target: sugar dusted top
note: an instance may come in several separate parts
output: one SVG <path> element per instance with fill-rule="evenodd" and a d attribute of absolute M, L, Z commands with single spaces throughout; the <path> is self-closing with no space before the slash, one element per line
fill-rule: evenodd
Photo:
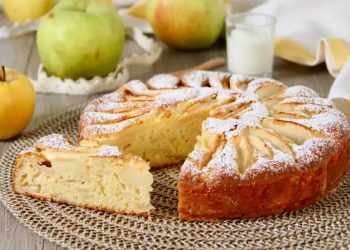
<path fill-rule="evenodd" d="M 114 156 L 117 157 L 122 157 L 123 155 L 123 154 L 118 148 L 118 147 L 113 146 L 109 146 L 105 145 L 107 146 L 101 146 L 95 154 L 93 154 L 93 156 L 106 157 Z"/>
<path fill-rule="evenodd" d="M 304 86 L 288 87 L 282 83 L 273 79 L 263 78 L 258 79 L 246 76 L 217 72 L 195 71 L 184 75 L 179 78 L 165 74 L 153 76 L 146 84 L 139 81 L 132 81 L 117 91 L 93 101 L 85 110 L 81 119 L 81 138 L 88 140 L 98 140 L 103 137 L 112 137 L 135 125 L 144 123 L 160 115 L 171 112 L 176 105 L 183 103 L 190 105 L 205 103 L 215 103 L 208 118 L 202 124 L 201 144 L 197 143 L 193 152 L 189 155 L 182 168 L 181 176 L 199 176 L 212 181 L 223 176 L 231 175 L 237 178 L 250 178 L 265 172 L 281 172 L 291 169 L 299 169 L 322 160 L 329 152 L 333 152 L 344 141 L 349 139 L 350 129 L 349 123 L 344 114 L 337 110 L 332 101 L 322 98 L 314 91 Z"/>
<path fill-rule="evenodd" d="M 126 156 L 115 146 L 110 146 L 106 145 L 99 147 L 93 145 L 89 147 L 84 147 L 77 145 L 75 145 L 71 142 L 64 136 L 60 134 L 50 134 L 40 139 L 35 143 L 33 147 L 26 149 L 20 152 L 20 155 L 31 154 L 40 154 L 44 150 L 54 150 L 59 152 L 84 153 L 88 154 L 88 156 L 107 157 L 121 157 Z M 134 157 L 135 159 L 139 159 L 138 157 Z"/>
<path fill-rule="evenodd" d="M 60 151 L 76 151 L 80 149 L 76 147 L 72 145 L 72 144 L 67 138 L 60 134 L 51 134 L 42 138 L 36 142 L 35 147 L 35 148 L 43 150 L 44 149 L 54 149 Z"/>

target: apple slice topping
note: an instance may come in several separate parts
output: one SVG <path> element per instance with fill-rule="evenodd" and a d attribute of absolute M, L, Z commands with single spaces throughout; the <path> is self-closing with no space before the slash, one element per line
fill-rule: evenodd
<path fill-rule="evenodd" d="M 230 75 L 229 73 L 219 72 L 210 72 L 198 70 L 197 71 L 193 71 L 186 74 L 181 77 L 181 82 L 184 86 L 195 87 L 208 87 L 210 86 L 219 89 L 228 89 L 229 87 L 229 83 Z"/>
<path fill-rule="evenodd" d="M 260 153 L 264 156 L 268 158 L 269 159 L 273 159 L 274 154 L 272 149 L 265 141 L 258 137 L 253 135 L 248 135 L 248 139 L 250 144 Z"/>
<path fill-rule="evenodd" d="M 229 73 L 217 72 L 209 72 L 208 78 L 210 86 L 220 89 L 220 88 L 227 89 L 229 88 L 229 81 L 230 75 Z"/>
<path fill-rule="evenodd" d="M 210 112 L 210 114 L 212 117 L 224 119 L 233 118 L 235 118 L 241 113 L 248 108 L 249 108 L 252 103 L 251 101 L 247 102 L 243 102 L 231 103 L 225 105 L 219 106 L 221 107 L 216 108 Z"/>
<path fill-rule="evenodd" d="M 272 116 L 276 118 L 280 118 L 297 119 L 309 119 L 311 116 L 308 114 L 298 111 L 292 111 L 290 112 L 281 112 L 273 113 Z"/>
<path fill-rule="evenodd" d="M 244 132 L 237 137 L 232 139 L 234 144 L 236 148 L 237 154 L 237 163 L 239 171 L 240 172 L 242 173 L 253 164 L 256 160 L 256 159 L 253 153 L 253 149 L 248 140 Z"/>
<path fill-rule="evenodd" d="M 287 104 L 300 104 L 298 105 L 305 104 L 312 104 L 322 106 L 334 107 L 334 103 L 331 100 L 323 98 L 319 98 L 315 97 L 316 98 L 298 97 L 290 97 L 285 99 L 280 103 Z"/>
<path fill-rule="evenodd" d="M 157 90 L 151 90 L 142 82 L 138 80 L 134 80 L 132 81 L 131 81 L 122 86 L 119 90 L 122 93 L 127 97 L 128 96 L 132 96 L 128 98 L 131 98 L 137 96 L 148 96 L 153 97 L 157 95 L 159 95 L 160 92 Z"/>
<path fill-rule="evenodd" d="M 267 142 L 268 142 L 274 147 L 283 152 L 288 154 L 293 157 L 294 157 L 294 153 L 291 146 L 280 136 L 266 129 L 261 128 L 257 128 L 255 129 L 250 129 L 248 133 L 251 135 L 255 136 Z"/>
<path fill-rule="evenodd" d="M 293 112 L 296 108 L 296 107 L 300 105 L 301 104 L 292 103 L 294 104 L 288 103 L 290 104 L 281 103 L 277 103 L 279 104 L 273 105 L 271 106 L 270 109 L 272 112 Z"/>
<path fill-rule="evenodd" d="M 226 143 L 226 141 L 219 135 L 215 135 L 204 132 L 203 131 L 202 135 L 197 137 L 197 141 L 196 143 L 195 150 L 193 151 L 199 150 L 202 154 L 202 155 L 199 160 L 195 161 L 200 165 L 200 169 L 201 168 L 207 165 L 210 160 L 212 159 L 212 155 L 223 147 Z M 189 157 L 193 159 L 195 157 Z"/>
<path fill-rule="evenodd" d="M 200 87 L 207 86 L 209 85 L 209 81 L 207 72 L 203 71 L 193 71 L 186 74 L 181 77 L 181 83 L 186 86 L 197 88 Z"/>
<path fill-rule="evenodd" d="M 306 140 L 308 140 L 312 138 L 319 137 L 318 133 L 307 127 L 292 121 L 288 120 L 268 119 L 266 119 L 262 121 L 262 126 L 265 128 L 272 130 L 277 134 L 281 135 L 291 140 L 296 144 L 299 145 L 303 144 Z"/>
<path fill-rule="evenodd" d="M 286 86 L 278 82 L 276 82 L 271 80 L 257 79 L 259 80 L 252 81 L 249 85 L 247 89 L 249 90 L 247 91 L 252 91 L 259 96 L 259 99 L 262 100 L 268 97 L 282 93 L 286 88 Z"/>
<path fill-rule="evenodd" d="M 265 99 L 261 101 L 265 106 L 269 107 L 273 106 L 277 104 L 282 100 L 283 100 L 283 98 L 279 96 L 270 96 L 272 97 L 265 98 Z"/>
<path fill-rule="evenodd" d="M 140 109 L 138 110 L 134 110 L 129 112 L 119 113 L 113 114 L 115 113 L 101 112 L 97 112 L 93 111 L 89 112 L 85 112 L 81 117 L 81 121 L 80 126 L 85 126 L 89 124 L 103 124 L 114 123 L 126 120 L 135 117 L 145 114 L 147 111 Z"/>
<path fill-rule="evenodd" d="M 98 104 L 98 105 L 96 109 L 102 112 L 115 113 L 120 113 L 132 111 L 136 109 L 149 109 L 147 103 L 140 101 L 135 101 L 131 102 L 112 102 L 102 103 Z"/>
<path fill-rule="evenodd" d="M 191 104 L 186 106 L 188 107 L 184 110 L 184 114 L 185 114 L 207 110 L 209 114 L 209 112 L 210 108 L 208 108 L 216 103 L 213 101 L 207 100 L 209 101 L 202 101 L 195 103 L 189 103 Z M 181 106 L 182 103 L 178 105 L 179 106 Z"/>
<path fill-rule="evenodd" d="M 239 92 L 242 91 L 246 90 L 249 83 L 255 79 L 255 78 L 238 74 L 235 74 L 231 76 L 229 80 L 230 89 L 234 90 Z"/>

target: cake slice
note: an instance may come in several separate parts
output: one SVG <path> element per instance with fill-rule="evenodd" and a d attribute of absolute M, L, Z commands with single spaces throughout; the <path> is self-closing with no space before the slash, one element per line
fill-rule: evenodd
<path fill-rule="evenodd" d="M 148 161 L 153 169 L 171 165 L 181 164 L 193 149 L 197 137 L 200 133 L 202 123 L 209 115 L 210 110 L 218 106 L 234 100 L 235 96 L 230 90 L 201 87 L 176 86 L 180 80 L 173 76 L 158 75 L 149 80 L 147 85 L 140 81 L 135 80 L 125 84 L 115 92 L 94 100 L 85 108 L 80 120 L 80 144 L 84 145 L 93 141 L 100 145 L 115 145 L 123 152 L 139 156 Z"/>
<path fill-rule="evenodd" d="M 34 147 L 24 151 L 18 155 L 16 168 L 14 176 L 14 191 L 31 197 L 73 205 L 80 207 L 104 211 L 123 213 L 127 214 L 148 215 L 152 207 L 150 203 L 150 193 L 152 190 L 153 177 L 149 171 L 149 164 L 145 161 L 138 157 L 122 154 L 117 147 L 111 146 L 103 146 L 99 147 L 92 145 L 88 147 L 76 146 L 63 136 L 58 134 L 51 134 L 41 139 L 35 143 Z"/>

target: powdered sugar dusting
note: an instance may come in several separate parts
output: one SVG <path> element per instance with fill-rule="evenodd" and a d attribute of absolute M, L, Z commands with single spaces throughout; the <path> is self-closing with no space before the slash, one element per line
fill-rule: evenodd
<path fill-rule="evenodd" d="M 107 102 L 105 103 L 101 103 L 96 106 L 95 111 L 109 112 L 113 112 L 121 111 L 129 109 L 134 109 L 141 108 L 149 106 L 149 104 L 144 102 Z"/>
<path fill-rule="evenodd" d="M 286 86 L 282 83 L 276 80 L 268 78 L 259 78 L 250 82 L 248 86 L 247 90 L 253 92 L 257 92 L 255 91 L 263 85 L 270 84 L 271 84 L 283 87 L 285 87 Z"/>
<path fill-rule="evenodd" d="M 182 89 L 178 89 L 171 91 L 165 92 L 164 94 L 157 96 L 155 100 L 152 104 L 153 107 L 161 107 L 166 106 L 173 105 L 180 102 L 190 101 L 195 102 L 208 98 L 217 93 L 217 90 L 216 90 L 212 88 L 180 88 Z"/>
<path fill-rule="evenodd" d="M 87 125 L 83 131 L 81 133 L 82 137 L 87 138 L 88 138 L 92 135 L 105 135 L 110 136 L 111 134 L 118 133 L 122 131 L 126 128 L 141 121 L 144 117 L 135 117 L 137 118 L 133 118 L 126 120 L 124 120 L 118 123 L 109 124 L 105 124 Z"/>
<path fill-rule="evenodd" d="M 101 110 L 101 106 L 102 104 L 111 103 L 116 103 L 124 101 L 124 97 L 118 92 L 116 91 L 109 94 L 107 94 L 99 98 L 92 101 L 88 104 L 84 110 L 85 110 L 85 112 L 93 111 L 97 111 Z"/>
<path fill-rule="evenodd" d="M 241 179 L 252 179 L 261 174 L 268 173 L 277 174 L 282 172 L 288 168 L 293 167 L 293 165 L 291 165 L 287 162 L 272 160 L 270 160 L 264 157 L 260 157 L 255 163 L 244 172 L 240 175 Z"/>
<path fill-rule="evenodd" d="M 236 119 L 229 119 L 225 120 L 214 118 L 207 118 L 204 122 L 202 126 L 204 129 L 210 133 L 215 134 L 222 134 L 226 132 L 234 130 L 237 126 L 238 124 L 238 120 Z"/>
<path fill-rule="evenodd" d="M 129 90 L 132 94 L 137 95 L 142 95 L 148 92 L 149 90 L 145 84 L 139 80 L 134 80 L 127 83 L 123 86 L 123 88 Z"/>
<path fill-rule="evenodd" d="M 299 167 L 308 166 L 308 165 L 313 163 L 314 164 L 320 162 L 325 159 L 327 155 L 336 153 L 336 149 L 339 144 L 335 141 L 330 139 L 315 138 L 308 140 L 302 145 L 293 145 L 293 149 L 296 155 L 296 160 L 298 163 Z"/>
<path fill-rule="evenodd" d="M 201 70 L 197 71 L 193 71 L 182 76 L 181 79 L 183 85 L 195 88 L 198 88 L 204 86 L 210 86 L 219 89 L 225 88 L 229 88 L 231 75 L 229 73 L 221 72 L 199 71 Z"/>
<path fill-rule="evenodd" d="M 221 72 L 210 72 L 208 76 L 209 85 L 212 87 L 219 89 L 226 87 L 223 83 L 226 82 L 227 88 L 228 86 L 228 85 L 230 74 Z"/>
<path fill-rule="evenodd" d="M 208 84 L 208 72 L 204 71 L 193 71 L 189 73 L 188 73 L 181 77 L 181 80 L 184 85 L 195 88 L 198 88 L 205 85 L 207 82 Z"/>
<path fill-rule="evenodd" d="M 295 159 L 290 155 L 286 153 L 279 150 L 275 149 L 275 152 L 273 160 L 277 162 L 289 164 L 290 165 L 295 163 Z M 272 148 L 274 149 L 273 146 Z"/>
<path fill-rule="evenodd" d="M 288 88 L 282 83 L 275 80 L 266 78 L 256 79 L 249 77 L 216 72 L 194 71 L 183 76 L 180 80 L 176 77 L 169 75 L 157 75 L 153 77 L 145 84 L 140 81 L 131 81 L 118 91 L 92 102 L 85 111 L 83 117 L 86 121 L 86 125 L 81 134 L 89 138 L 112 137 L 123 131 L 130 126 L 146 121 L 156 114 L 153 110 L 160 113 L 178 103 L 185 102 L 195 103 L 209 101 L 217 108 L 211 113 L 213 117 L 207 118 L 202 124 L 203 139 L 210 134 L 220 135 L 217 140 L 223 140 L 220 149 L 216 152 L 210 152 L 200 149 L 200 144 L 188 157 L 182 167 L 181 176 L 189 173 L 193 176 L 202 176 L 206 179 L 213 180 L 218 177 L 229 174 L 241 178 L 250 178 L 264 172 L 273 174 L 290 169 L 298 169 L 317 162 L 337 149 L 338 145 L 350 137 L 350 127 L 345 115 L 335 109 L 333 102 L 327 99 L 320 98 L 316 92 L 304 86 L 296 86 Z M 244 171 L 239 175 L 236 159 L 238 155 L 234 144 L 237 139 L 249 136 L 250 130 L 245 128 L 261 128 L 262 120 L 274 115 L 278 110 L 280 120 L 298 123 L 320 133 L 315 133 L 319 138 L 312 138 L 299 145 L 294 145 L 293 141 L 284 136 L 276 137 L 281 139 L 283 147 L 288 154 L 270 145 L 271 150 L 265 155 L 261 153 L 264 149 L 264 143 L 269 144 L 269 134 L 262 136 L 258 145 L 253 145 L 254 142 L 248 140 L 242 145 L 252 149 L 256 161 L 249 166 L 244 166 Z M 129 113 L 141 109 L 146 112 L 137 117 L 128 117 Z M 100 152 L 102 155 L 117 154 L 113 149 L 106 149 Z M 202 166 L 210 153 L 214 154 L 206 166 Z M 262 104 L 259 99 L 267 97 L 273 95 L 271 99 Z M 278 133 L 277 129 L 270 129 L 269 133 Z M 293 112 L 305 115 L 292 116 Z M 152 96 L 144 99 L 143 96 Z M 256 147 L 261 147 L 259 151 Z"/>
<path fill-rule="evenodd" d="M 104 102 L 120 102 L 124 100 L 124 96 L 120 93 L 117 91 L 110 93 L 105 95 L 100 98 L 99 99 Z"/>
<path fill-rule="evenodd" d="M 119 113 L 115 114 L 111 113 L 95 112 L 86 112 L 81 116 L 81 121 L 82 119 L 83 123 L 92 124 L 102 123 L 117 122 L 124 119 L 128 118 L 128 115 L 123 113 Z"/>
<path fill-rule="evenodd" d="M 185 175 L 189 173 L 193 176 L 197 176 L 201 174 L 202 172 L 194 162 L 188 158 L 185 161 L 181 167 L 180 175 L 179 177 L 180 179 L 184 177 Z"/>
<path fill-rule="evenodd" d="M 227 89 L 218 89 L 217 91 L 217 95 L 216 100 L 221 103 L 226 102 L 228 100 L 232 100 L 232 101 L 236 100 L 236 99 L 239 95 L 239 93 L 238 92 Z"/>
<path fill-rule="evenodd" d="M 295 158 L 290 155 L 275 148 L 270 144 L 269 143 L 271 149 L 273 149 L 274 155 L 273 159 L 268 159 L 267 157 L 263 155 L 259 155 L 257 161 L 244 172 L 242 173 L 241 178 L 244 179 L 254 178 L 256 176 L 260 174 L 266 173 L 270 173 L 277 174 L 282 172 L 290 168 L 295 168 L 297 167 Z"/>
<path fill-rule="evenodd" d="M 251 91 L 245 91 L 239 99 L 242 99 L 248 101 L 257 101 L 255 102 L 259 101 L 259 96 L 255 93 Z"/>
<path fill-rule="evenodd" d="M 156 107 L 170 105 L 175 104 L 179 102 L 182 102 L 190 100 L 197 97 L 198 95 L 198 91 L 197 89 L 189 88 L 181 88 L 183 89 L 178 89 L 165 93 L 162 95 L 157 96 L 153 105 L 154 106 Z"/>
<path fill-rule="evenodd" d="M 236 89 L 236 88 L 244 90 L 249 83 L 255 79 L 256 78 L 244 75 L 236 74 L 232 74 L 230 78 L 229 83 L 231 89 Z"/>
<path fill-rule="evenodd" d="M 295 103 L 306 104 L 314 104 L 324 106 L 335 107 L 334 103 L 329 99 L 321 98 L 316 98 L 298 97 L 290 97 L 285 99 L 280 102 L 282 104 L 291 104 Z"/>
<path fill-rule="evenodd" d="M 326 106 L 322 106 L 313 104 L 301 104 L 303 105 L 299 105 L 296 107 L 295 108 L 296 111 L 305 111 L 313 113 L 316 113 L 327 112 L 330 108 Z"/>
<path fill-rule="evenodd" d="M 59 134 L 51 134 L 42 138 L 38 141 L 36 142 L 35 147 L 41 149 L 53 149 L 65 151 L 72 151 L 79 150 L 79 148 L 72 145 L 63 135 Z"/>
<path fill-rule="evenodd" d="M 234 136 L 240 134 L 242 130 L 248 127 L 254 128 L 261 126 L 261 120 L 269 116 L 269 114 L 265 106 L 260 103 L 253 103 L 250 107 L 242 111 L 240 118 L 236 119 L 231 118 L 224 120 L 223 119 L 211 118 L 211 117 L 206 119 L 203 124 L 203 128 L 210 133 L 217 134 L 229 133 L 229 137 Z"/>
<path fill-rule="evenodd" d="M 204 153 L 202 150 L 198 149 L 194 150 L 187 156 L 191 159 L 191 160 L 198 163 L 203 159 Z"/>
<path fill-rule="evenodd" d="M 102 146 L 102 147 L 98 149 L 98 151 L 94 154 L 91 156 L 108 157 L 114 156 L 117 157 L 122 157 L 123 155 L 123 153 L 117 148 L 119 147 L 113 146 Z"/>
<path fill-rule="evenodd" d="M 221 149 L 223 150 L 218 151 L 209 162 L 206 167 L 203 168 L 203 174 L 210 174 L 210 178 L 216 178 L 215 174 L 223 175 L 221 174 L 230 175 L 237 174 L 238 172 L 238 166 L 236 162 L 237 154 L 236 150 L 233 144 L 232 143 L 228 143 Z"/>
<path fill-rule="evenodd" d="M 178 84 L 179 84 L 180 80 L 179 78 L 168 74 L 158 74 L 149 79 L 147 83 L 149 87 L 150 87 L 154 89 L 172 89 L 177 88 Z"/>
<path fill-rule="evenodd" d="M 292 86 L 285 90 L 284 95 L 286 97 L 306 97 L 310 98 L 315 97 L 319 97 L 319 95 L 313 90 L 307 87 L 303 86 Z"/>
<path fill-rule="evenodd" d="M 242 113 L 240 120 L 243 122 L 249 123 L 249 121 L 246 121 L 254 117 L 258 119 L 260 121 L 264 118 L 268 117 L 269 115 L 269 113 L 267 109 L 263 104 L 259 103 L 253 103 L 249 109 Z"/>
<path fill-rule="evenodd" d="M 39 153 L 37 149 L 33 147 L 31 147 L 26 149 L 25 149 L 20 152 L 19 155 L 32 154 L 37 154 Z"/>
<path fill-rule="evenodd" d="M 337 139 L 341 138 L 343 136 L 347 137 L 350 133 L 350 127 L 349 123 L 347 119 L 343 113 L 335 109 L 327 109 L 327 111 L 313 115 L 312 119 L 289 119 L 285 118 L 280 120 L 291 121 L 300 124 L 322 133 L 326 135 L 327 137 Z"/>

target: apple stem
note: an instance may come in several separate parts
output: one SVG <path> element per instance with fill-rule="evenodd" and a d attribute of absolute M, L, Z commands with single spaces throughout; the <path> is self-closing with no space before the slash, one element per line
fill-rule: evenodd
<path fill-rule="evenodd" d="M 5 82 L 6 80 L 5 67 L 3 66 L 1 66 L 0 75 L 0 81 L 1 81 Z"/>

